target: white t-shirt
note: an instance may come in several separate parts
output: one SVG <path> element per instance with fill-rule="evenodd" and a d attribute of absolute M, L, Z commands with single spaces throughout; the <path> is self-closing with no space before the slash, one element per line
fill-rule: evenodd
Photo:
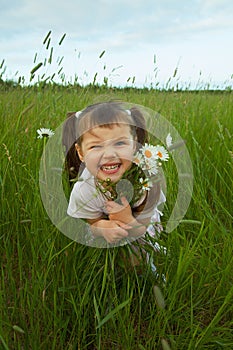
<path fill-rule="evenodd" d="M 85 168 L 81 176 L 79 181 L 76 182 L 72 190 L 70 197 L 67 213 L 71 216 L 75 218 L 91 219 L 95 219 L 101 217 L 103 213 L 107 214 L 105 210 L 105 205 L 106 199 L 103 194 L 98 191 L 96 187 L 93 175 Z"/>
<path fill-rule="evenodd" d="M 90 219 L 96 219 L 100 218 L 103 214 L 107 214 L 105 207 L 106 198 L 104 196 L 101 192 L 97 190 L 94 178 L 92 174 L 85 168 L 81 176 L 80 180 L 76 182 L 72 190 L 70 197 L 67 213 L 70 216 L 75 218 Z M 160 217 L 162 214 L 157 207 L 166 201 L 163 191 L 161 191 L 159 201 L 152 207 L 147 208 L 145 205 L 144 209 L 137 216 L 137 220 L 149 218 L 151 222 L 158 223 L 160 222 Z M 151 236 L 155 236 L 154 225 L 149 225 L 147 231 Z M 159 232 L 159 225 L 157 230 Z"/>

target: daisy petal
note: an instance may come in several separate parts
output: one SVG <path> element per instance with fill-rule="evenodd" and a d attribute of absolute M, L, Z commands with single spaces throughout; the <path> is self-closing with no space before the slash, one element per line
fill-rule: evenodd
<path fill-rule="evenodd" d="M 173 142 L 171 141 L 173 141 L 172 138 L 171 134 L 169 133 L 166 138 L 166 145 L 168 148 L 171 147 Z"/>
<path fill-rule="evenodd" d="M 49 138 L 53 136 L 54 135 L 54 131 L 50 130 L 52 129 L 44 128 L 39 128 L 41 129 L 37 129 L 37 134 L 38 134 L 37 138 L 42 139 L 43 137 L 47 137 Z"/>

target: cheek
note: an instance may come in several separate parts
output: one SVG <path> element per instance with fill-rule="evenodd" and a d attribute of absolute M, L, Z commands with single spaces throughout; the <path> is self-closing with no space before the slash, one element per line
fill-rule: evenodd
<path fill-rule="evenodd" d="M 127 160 L 132 161 L 133 157 L 135 153 L 135 151 L 133 147 L 130 147 L 126 149 L 121 151 L 122 158 L 125 158 Z"/>
<path fill-rule="evenodd" d="M 99 157 L 98 152 L 87 152 L 84 157 L 84 159 L 85 163 L 89 163 L 90 165 L 94 164 L 93 165 L 97 163 L 99 159 Z"/>

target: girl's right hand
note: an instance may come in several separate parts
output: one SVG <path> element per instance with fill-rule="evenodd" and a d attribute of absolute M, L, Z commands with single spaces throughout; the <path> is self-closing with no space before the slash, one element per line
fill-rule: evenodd
<path fill-rule="evenodd" d="M 92 231 L 95 236 L 102 236 L 107 242 L 111 244 L 116 243 L 122 239 L 128 236 L 128 230 L 132 228 L 131 226 L 116 220 L 115 221 L 107 220 L 103 220 L 105 219 L 97 221 L 95 223 L 91 225 Z"/>
<path fill-rule="evenodd" d="M 121 204 L 119 204 L 114 201 L 107 201 L 105 205 L 105 207 L 108 213 L 110 221 L 111 220 L 123 222 L 126 224 L 130 224 L 130 222 L 134 221 L 134 218 L 132 214 L 132 210 L 126 198 L 125 197 L 121 197 Z"/>

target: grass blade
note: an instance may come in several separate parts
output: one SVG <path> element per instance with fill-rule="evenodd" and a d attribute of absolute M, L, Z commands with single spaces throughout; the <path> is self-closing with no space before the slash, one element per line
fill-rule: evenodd
<path fill-rule="evenodd" d="M 103 50 L 99 57 L 100 58 L 102 58 L 105 53 L 105 49 L 104 52 Z"/>
<path fill-rule="evenodd" d="M 65 38 L 66 34 L 67 33 L 65 33 L 62 37 L 59 42 L 59 44 L 60 46 Z"/>
<path fill-rule="evenodd" d="M 45 44 L 49 37 L 51 33 L 51 29 L 46 36 L 43 42 L 43 46 Z"/>
<path fill-rule="evenodd" d="M 101 320 L 97 326 L 97 329 L 101 328 L 104 324 L 112 318 L 113 318 L 114 315 L 123 308 L 130 302 L 130 297 L 129 299 L 123 302 L 115 308 L 109 313 L 108 313 L 106 317 L 103 317 L 105 318 Z"/>
<path fill-rule="evenodd" d="M 39 63 L 31 70 L 30 74 L 32 75 L 44 64 L 41 62 Z"/>

